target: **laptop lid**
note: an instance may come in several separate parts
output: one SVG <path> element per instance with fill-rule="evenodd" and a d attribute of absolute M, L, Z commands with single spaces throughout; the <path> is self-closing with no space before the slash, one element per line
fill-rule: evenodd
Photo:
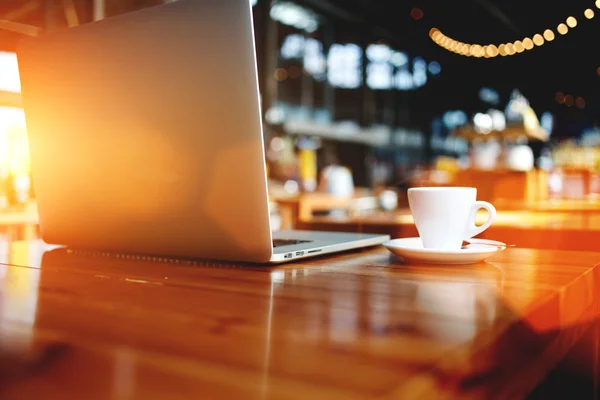
<path fill-rule="evenodd" d="M 261 262 L 268 261 L 272 253 L 270 224 L 251 6 L 249 0 L 180 0 L 175 2 L 23 41 L 18 52 L 22 89 L 31 153 L 33 182 L 38 204 L 42 237 L 46 242 L 88 249 Z"/>

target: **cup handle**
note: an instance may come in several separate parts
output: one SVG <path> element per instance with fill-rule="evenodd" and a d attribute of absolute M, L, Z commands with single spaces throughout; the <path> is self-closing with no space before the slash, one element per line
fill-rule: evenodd
<path fill-rule="evenodd" d="M 495 219 L 496 215 L 496 211 L 495 207 L 491 204 L 487 202 L 483 201 L 475 201 L 471 207 L 471 210 L 469 215 L 468 224 L 466 232 L 465 239 L 471 238 L 480 234 L 488 228 L 489 228 Z M 476 212 L 481 209 L 486 209 L 489 214 L 488 219 L 483 225 L 479 226 L 475 225 Z"/>

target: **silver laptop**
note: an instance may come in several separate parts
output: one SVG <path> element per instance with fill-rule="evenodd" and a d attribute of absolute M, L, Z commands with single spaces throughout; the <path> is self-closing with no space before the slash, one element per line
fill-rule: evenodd
<path fill-rule="evenodd" d="M 389 239 L 388 235 L 377 235 L 291 231 L 271 233 L 263 140 L 251 6 L 249 0 L 181 0 L 163 5 L 23 41 L 18 52 L 23 98 L 29 135 L 33 179 L 38 205 L 42 238 L 49 243 L 96 250 L 264 263 L 288 261 L 317 255 L 379 244 Z"/>

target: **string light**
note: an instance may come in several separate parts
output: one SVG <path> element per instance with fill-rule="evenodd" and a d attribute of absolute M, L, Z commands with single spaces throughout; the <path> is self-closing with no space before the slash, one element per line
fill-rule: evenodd
<path fill-rule="evenodd" d="M 545 40 L 549 42 L 554 40 L 555 36 L 554 32 L 552 30 L 548 29 L 546 29 L 543 34 Z"/>
<path fill-rule="evenodd" d="M 518 40 L 514 42 L 514 46 L 517 53 L 521 53 L 525 51 L 525 49 L 522 42 L 519 40 Z"/>
<path fill-rule="evenodd" d="M 495 57 L 499 54 L 498 50 L 496 46 L 492 44 L 492 45 L 487 46 L 487 48 L 486 53 L 491 57 Z"/>
<path fill-rule="evenodd" d="M 559 34 L 564 35 L 568 33 L 568 28 L 564 23 L 560 23 L 557 28 L 558 33 L 561 33 Z"/>
<path fill-rule="evenodd" d="M 503 57 L 521 53 L 531 50 L 555 39 L 555 32 L 551 29 L 544 30 L 542 34 L 536 33 L 532 38 L 526 37 L 521 40 L 517 40 L 512 43 L 503 43 L 498 45 L 492 44 L 484 45 L 478 44 L 464 43 L 447 36 L 435 27 L 430 30 L 429 35 L 432 40 L 441 47 L 460 55 L 479 58 L 483 57 L 488 58 L 493 58 L 499 55 Z M 578 24 L 577 20 L 573 15 L 566 18 L 565 23 L 558 24 L 556 31 L 561 35 L 565 35 L 569 32 L 569 28 L 574 29 Z M 589 20 L 595 17 L 595 12 L 590 8 L 586 8 L 583 14 Z M 600 9 L 600 0 L 596 0 L 595 3 L 596 8 Z"/>
<path fill-rule="evenodd" d="M 513 44 L 512 43 L 508 43 L 507 45 L 506 43 L 506 51 L 508 55 L 513 55 L 517 52 L 516 51 Z"/>
<path fill-rule="evenodd" d="M 561 92 L 556 92 L 555 99 L 558 104 L 563 104 L 569 107 L 575 106 L 580 109 L 584 109 L 586 106 L 586 102 L 584 98 L 579 96 L 575 98 L 569 94 L 566 95 Z"/>
<path fill-rule="evenodd" d="M 539 34 L 535 34 L 533 38 L 533 43 L 537 46 L 542 46 L 544 43 L 544 38 Z"/>

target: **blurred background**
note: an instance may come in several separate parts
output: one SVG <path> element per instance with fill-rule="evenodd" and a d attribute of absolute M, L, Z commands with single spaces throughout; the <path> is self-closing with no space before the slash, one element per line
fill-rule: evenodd
<path fill-rule="evenodd" d="M 500 0 L 459 0 L 448 2 L 423 0 L 252 0 L 256 35 L 267 164 L 275 229 L 296 227 L 300 220 L 324 213 L 329 215 L 398 209 L 406 206 L 405 189 L 412 186 L 453 185 L 477 186 L 480 198 L 494 202 L 499 208 L 523 209 L 555 199 L 593 203 L 600 192 L 600 143 L 599 118 L 600 57 L 594 50 L 599 32 L 600 1 L 574 0 L 567 2 Z M 31 189 L 28 150 L 15 49 L 21 37 L 41 35 L 166 2 L 157 0 L 1 0 L 0 5 L 0 208 L 1 224 L 35 223 L 35 192 Z"/>

